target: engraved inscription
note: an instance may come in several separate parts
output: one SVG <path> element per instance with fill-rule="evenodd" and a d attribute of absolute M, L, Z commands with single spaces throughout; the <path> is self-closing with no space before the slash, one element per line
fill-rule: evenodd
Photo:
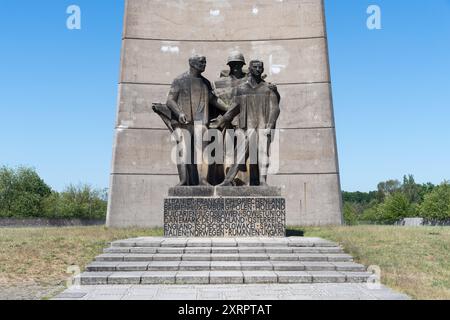
<path fill-rule="evenodd" d="M 164 226 L 165 236 L 170 237 L 228 237 L 243 236 L 247 237 L 258 236 L 267 236 L 272 237 L 285 236 L 286 210 L 285 198 L 274 197 L 254 198 L 250 197 L 240 198 L 235 197 L 213 198 L 174 198 L 165 198 L 164 207 Z"/>

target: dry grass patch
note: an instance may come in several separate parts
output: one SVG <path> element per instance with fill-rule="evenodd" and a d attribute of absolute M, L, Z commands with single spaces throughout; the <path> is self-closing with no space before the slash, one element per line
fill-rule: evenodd
<path fill-rule="evenodd" d="M 104 227 L 70 227 L 66 228 L 0 228 L 0 288 L 31 286 L 57 286 L 63 284 L 68 277 L 67 268 L 72 265 L 77 265 L 83 270 L 87 264 L 107 246 L 109 242 L 120 239 L 142 236 L 162 236 L 162 229 L 145 230 L 141 229 L 108 229 Z"/>
<path fill-rule="evenodd" d="M 345 247 L 346 251 L 354 256 L 357 261 L 366 265 L 378 265 L 381 269 L 383 283 L 392 288 L 405 293 L 416 299 L 450 299 L 450 227 L 422 227 L 414 228 L 390 226 L 351 226 L 347 227 L 309 228 L 297 228 L 304 231 L 306 236 L 316 236 L 326 238 L 340 243 Z"/>

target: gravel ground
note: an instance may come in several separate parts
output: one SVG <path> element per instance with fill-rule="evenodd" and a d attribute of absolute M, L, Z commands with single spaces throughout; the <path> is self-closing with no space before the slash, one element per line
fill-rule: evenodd
<path fill-rule="evenodd" d="M 57 295 L 65 289 L 66 289 L 64 285 L 59 285 L 53 286 L 49 285 L 45 286 L 36 284 L 30 284 L 28 285 L 24 284 L 19 285 L 9 286 L 0 285 L 0 300 L 36 300 L 49 299 Z"/>

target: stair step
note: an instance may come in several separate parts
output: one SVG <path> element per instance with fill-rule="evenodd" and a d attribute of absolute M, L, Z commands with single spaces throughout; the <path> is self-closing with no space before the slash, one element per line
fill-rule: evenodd
<path fill-rule="evenodd" d="M 365 266 L 355 263 L 327 262 L 315 261 L 317 262 L 301 261 L 280 261 L 276 260 L 254 261 L 188 261 L 182 260 L 180 261 L 136 261 L 132 262 L 128 261 L 94 261 L 86 267 L 86 271 L 93 272 L 122 271 L 253 271 L 328 271 L 351 272 L 365 272 Z"/>
<path fill-rule="evenodd" d="M 145 284 L 232 284 L 247 283 L 251 284 L 262 283 L 333 283 L 356 282 L 366 282 L 372 274 L 365 272 L 348 272 L 326 271 L 298 271 L 294 272 L 290 271 L 167 271 L 163 272 L 153 271 L 136 271 L 132 272 L 86 272 L 76 277 L 82 285 L 96 285 Z"/>
<path fill-rule="evenodd" d="M 345 254 L 342 248 L 336 243 L 318 238 L 291 237 L 287 238 L 179 238 L 142 237 L 131 239 L 115 241 L 86 268 L 86 272 L 78 276 L 82 285 L 101 284 L 119 285 L 124 284 L 217 284 L 262 283 L 318 283 L 365 282 L 370 276 L 364 266 L 353 262 L 352 256 Z"/>
<path fill-rule="evenodd" d="M 178 247 L 173 248 L 169 247 L 112 247 L 104 249 L 104 253 L 115 254 L 128 254 L 126 253 L 145 254 L 167 253 L 175 254 L 179 253 L 200 254 L 207 254 L 211 253 L 220 254 L 225 254 L 248 253 L 250 254 L 261 253 L 290 254 L 288 253 L 311 254 L 326 254 L 330 253 L 332 254 L 345 253 L 341 247 L 281 247 L 276 247 L 186 247 L 182 248 Z"/>
<path fill-rule="evenodd" d="M 111 243 L 111 246 L 115 248 L 126 248 L 141 247 L 156 248 L 160 247 L 165 248 L 208 247 L 338 247 L 336 243 L 318 238 L 293 237 L 285 238 L 211 238 L 204 239 L 200 238 L 150 238 L 142 237 L 140 238 L 130 239 L 115 241 Z"/>
<path fill-rule="evenodd" d="M 315 262 L 319 261 L 326 262 L 352 262 L 352 256 L 345 254 L 275 254 L 111 254 L 102 254 L 96 257 L 94 261 L 104 261 L 119 262 L 123 261 L 127 262 L 150 261 L 264 261 L 268 260 L 273 261 L 304 261 Z"/>

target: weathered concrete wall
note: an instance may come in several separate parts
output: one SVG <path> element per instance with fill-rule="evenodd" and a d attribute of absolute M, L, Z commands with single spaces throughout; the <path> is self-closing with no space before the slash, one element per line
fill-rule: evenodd
<path fill-rule="evenodd" d="M 165 102 L 171 81 L 187 69 L 187 60 L 194 52 L 207 55 L 208 64 L 205 76 L 211 81 L 217 79 L 221 70 L 226 69 L 226 60 L 229 52 L 236 49 L 242 51 L 248 60 L 255 58 L 264 59 L 269 81 L 277 84 L 282 97 L 281 114 L 278 125 L 280 129 L 280 169 L 278 174 L 269 178 L 271 184 L 282 186 L 287 200 L 287 225 L 321 225 L 341 223 L 341 204 L 339 175 L 331 94 L 326 32 L 322 0 L 128 0 L 126 6 L 118 106 L 107 223 L 111 226 L 163 226 L 163 200 L 169 188 L 177 183 L 176 169 L 170 160 L 171 144 L 169 134 L 163 123 L 151 110 L 152 102 Z"/>

